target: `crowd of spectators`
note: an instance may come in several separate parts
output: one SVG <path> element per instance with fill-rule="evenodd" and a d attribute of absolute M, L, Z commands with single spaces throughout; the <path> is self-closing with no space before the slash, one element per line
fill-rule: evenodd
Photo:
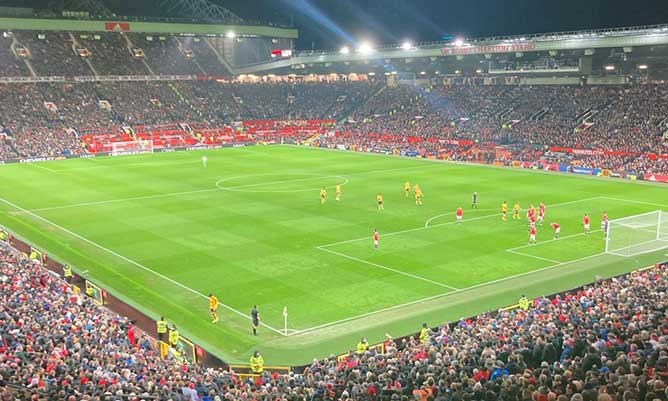
<path fill-rule="evenodd" d="M 129 44 L 125 36 L 118 33 L 101 33 L 81 34 L 76 35 L 77 45 L 91 53 L 89 59 L 98 75 L 149 75 L 150 71 L 146 66 L 142 58 L 137 57 L 133 54 L 133 50 L 136 46 Z"/>
<path fill-rule="evenodd" d="M 31 55 L 29 60 L 33 68 L 38 76 L 79 76 L 92 75 L 92 70 L 87 66 L 82 57 L 77 54 L 73 41 L 69 33 L 56 32 L 38 33 L 31 31 L 22 31 L 14 33 L 21 42 L 30 44 L 29 48 Z"/>
<path fill-rule="evenodd" d="M 217 129 L 237 121 L 271 119 L 286 120 L 331 119 L 343 122 L 338 128 L 345 136 L 322 138 L 321 146 L 347 145 L 390 151 L 439 153 L 454 141 L 473 142 L 483 147 L 506 146 L 523 159 L 533 154 L 532 149 L 561 148 L 596 151 L 594 155 L 574 151 L 569 161 L 583 166 L 649 174 L 668 174 L 665 157 L 648 156 L 668 153 L 663 135 L 668 131 L 668 89 L 665 85 L 572 87 L 566 86 L 472 86 L 468 85 L 423 87 L 405 85 L 389 86 L 377 81 L 337 82 L 224 83 L 213 81 L 182 81 L 10 84 L 0 86 L 0 100 L 5 106 L 0 112 L 0 122 L 20 144 L 21 154 L 36 154 L 41 149 L 55 149 L 72 143 L 70 136 L 55 147 L 36 145 L 34 151 L 26 151 L 26 145 L 40 132 L 39 138 L 61 138 L 69 127 L 78 132 L 89 132 L 93 129 L 117 132 L 121 126 L 161 125 L 182 123 Z M 159 46 L 179 46 L 178 39 L 170 38 L 170 43 Z"/>
<path fill-rule="evenodd" d="M 132 322 L 98 306 L 85 296 L 73 294 L 66 283 L 45 270 L 37 263 L 0 243 L 0 398 L 4 400 L 172 400 L 179 401 L 220 400 L 239 401 L 386 400 L 583 401 L 668 401 L 668 270 L 659 267 L 600 282 L 553 298 L 540 297 L 517 308 L 500 310 L 422 330 L 419 336 L 385 342 L 384 351 L 368 349 L 364 344 L 344 358 L 316 359 L 300 373 L 282 374 L 266 371 L 261 376 L 244 379 L 232 372 L 178 363 L 173 358 L 160 359 L 153 341 L 133 327 Z"/>
<path fill-rule="evenodd" d="M 0 76 L 12 77 L 23 76 L 29 76 L 30 73 L 23 59 L 19 58 L 15 53 L 13 49 L 19 46 L 18 41 L 15 42 L 16 38 L 12 35 L 8 34 L 9 35 L 0 35 Z"/>

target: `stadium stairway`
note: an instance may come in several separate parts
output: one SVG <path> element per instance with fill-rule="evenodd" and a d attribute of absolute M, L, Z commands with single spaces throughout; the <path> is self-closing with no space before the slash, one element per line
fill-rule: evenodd
<path fill-rule="evenodd" d="M 386 90 L 387 85 L 383 85 L 381 88 L 366 99 L 356 104 L 352 104 L 348 109 L 341 113 L 337 120 L 337 125 L 344 123 L 347 118 L 350 115 L 357 109 L 360 109 L 367 105 L 370 101 L 376 97 Z"/>
<path fill-rule="evenodd" d="M 199 116 L 202 117 L 203 115 L 202 111 L 195 107 L 171 82 L 167 84 L 173 92 L 178 96 L 180 100 Z"/>

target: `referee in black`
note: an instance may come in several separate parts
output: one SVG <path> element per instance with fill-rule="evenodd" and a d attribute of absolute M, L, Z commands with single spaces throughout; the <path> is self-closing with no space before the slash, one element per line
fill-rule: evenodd
<path fill-rule="evenodd" d="M 254 305 L 251 311 L 252 328 L 253 332 L 254 335 L 257 336 L 257 329 L 258 327 L 260 322 L 260 318 L 258 309 L 258 305 Z"/>
<path fill-rule="evenodd" d="M 478 195 L 477 197 L 477 192 L 473 192 L 472 197 L 472 207 L 473 209 L 477 209 L 478 207 L 477 201 Z"/>

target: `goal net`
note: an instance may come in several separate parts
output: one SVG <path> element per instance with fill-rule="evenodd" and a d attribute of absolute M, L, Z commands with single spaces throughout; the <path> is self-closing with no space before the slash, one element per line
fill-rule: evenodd
<path fill-rule="evenodd" d="M 659 210 L 655 211 L 610 221 L 607 229 L 606 244 L 606 253 L 622 256 L 631 256 L 656 251 L 668 247 L 668 212 Z"/>
<path fill-rule="evenodd" d="M 115 142 L 111 142 L 111 155 L 114 156 L 132 154 L 153 153 L 153 140 L 139 140 L 137 141 Z"/>

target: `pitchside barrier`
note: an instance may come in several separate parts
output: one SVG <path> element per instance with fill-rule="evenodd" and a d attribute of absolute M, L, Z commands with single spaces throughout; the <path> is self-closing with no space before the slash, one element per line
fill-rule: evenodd
<path fill-rule="evenodd" d="M 237 375 L 242 382 L 248 379 L 255 379 L 261 376 L 257 374 L 253 374 L 251 370 L 250 365 L 228 365 L 228 371 Z M 289 374 L 292 370 L 292 368 L 288 366 L 279 366 L 267 365 L 263 367 L 264 372 L 272 373 L 285 374 Z"/>

